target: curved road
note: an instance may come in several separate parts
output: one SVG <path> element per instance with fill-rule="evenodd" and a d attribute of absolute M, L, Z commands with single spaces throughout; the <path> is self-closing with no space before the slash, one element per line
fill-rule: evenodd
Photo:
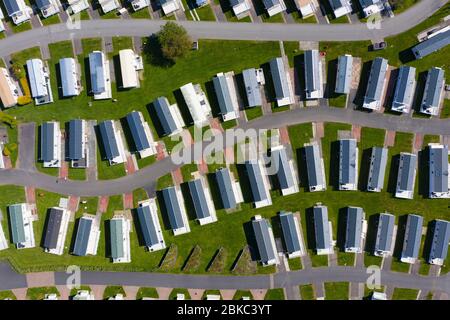
<path fill-rule="evenodd" d="M 418 4 L 393 18 L 386 19 L 379 29 L 369 29 L 365 23 L 347 24 L 288 24 L 266 23 L 243 23 L 176 21 L 185 27 L 193 38 L 202 39 L 256 40 L 291 41 L 307 40 L 314 41 L 349 41 L 379 39 L 401 33 L 413 27 L 427 18 L 448 2 L 447 0 L 421 0 Z M 10 36 L 0 41 L 0 56 L 6 56 L 33 46 L 77 38 L 123 36 L 136 36 L 143 37 L 159 31 L 161 25 L 165 24 L 167 20 L 133 19 L 99 19 L 95 20 L 81 21 L 80 28 L 69 28 L 64 24 L 60 24 L 37 28 Z"/>
<path fill-rule="evenodd" d="M 287 288 L 304 284 L 328 282 L 340 282 L 365 283 L 368 277 L 365 268 L 335 266 L 306 269 L 268 275 L 242 276 L 200 275 L 171 274 L 136 272 L 81 272 L 81 285 L 111 285 L 155 287 L 206 289 L 256 289 Z M 381 270 L 381 285 L 405 288 L 419 289 L 423 291 L 436 291 L 450 293 L 450 275 L 436 277 L 394 272 Z M 15 273 L 7 263 L 0 263 L 0 291 L 27 287 L 27 279 L 26 275 Z M 58 285 L 65 285 L 68 277 L 65 272 L 55 272 L 54 277 L 54 283 L 48 283 L 47 286 Z"/>
<path fill-rule="evenodd" d="M 22 169 L 0 170 L 0 185 L 11 185 L 31 186 L 65 195 L 84 196 L 97 196 L 123 194 L 135 189 L 152 185 L 157 179 L 181 166 L 174 163 L 173 158 L 182 152 L 197 150 L 205 150 L 205 146 L 214 142 L 199 142 L 153 164 L 140 170 L 133 174 L 113 180 L 83 181 L 58 181 L 55 177 L 35 171 L 29 171 Z M 252 128 L 257 129 L 268 129 L 315 121 L 348 123 L 363 126 L 386 129 L 387 130 L 440 135 L 450 135 L 450 120 L 414 118 L 406 116 L 398 116 L 379 113 L 370 113 L 349 109 L 326 107 L 313 107 L 297 109 L 280 113 L 274 113 L 246 123 L 237 127 L 244 129 Z M 245 140 L 245 136 L 235 140 L 228 139 L 216 149 L 221 150 L 238 142 Z M 187 163 L 204 158 L 201 151 L 194 154 Z M 222 141 L 224 134 L 219 134 L 215 136 L 216 141 Z M 210 153 L 215 150 L 204 151 Z"/>

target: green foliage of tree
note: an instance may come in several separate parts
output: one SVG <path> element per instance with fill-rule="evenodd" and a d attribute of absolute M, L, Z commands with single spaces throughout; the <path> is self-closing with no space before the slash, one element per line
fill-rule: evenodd
<path fill-rule="evenodd" d="M 171 62 L 175 63 L 178 58 L 185 56 L 188 51 L 192 49 L 192 41 L 186 30 L 181 26 L 173 22 L 168 22 L 160 28 L 162 29 L 158 32 L 157 36 L 163 57 Z"/>

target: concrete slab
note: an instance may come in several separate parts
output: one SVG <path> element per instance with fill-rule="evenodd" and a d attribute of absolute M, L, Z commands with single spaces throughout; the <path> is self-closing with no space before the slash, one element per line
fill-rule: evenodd
<path fill-rule="evenodd" d="M 233 300 L 233 298 L 237 290 L 234 290 L 224 289 L 219 291 L 224 301 L 225 300 Z"/>
<path fill-rule="evenodd" d="M 37 287 L 41 287 L 54 286 L 55 284 L 55 280 L 54 273 L 52 272 L 37 272 L 33 273 L 30 273 L 26 274 L 27 286 L 30 288 Z"/>
<path fill-rule="evenodd" d="M 172 178 L 174 182 L 177 185 L 181 185 L 179 184 L 183 183 L 183 178 L 182 173 L 180 168 L 179 168 L 174 171 L 171 172 Z"/>
<path fill-rule="evenodd" d="M 394 131 L 387 130 L 385 136 L 384 147 L 390 147 L 394 146 L 395 142 L 395 140 L 396 132 Z"/>
<path fill-rule="evenodd" d="M 100 198 L 99 196 L 98 210 L 96 210 L 100 213 L 103 213 L 107 211 L 109 201 L 109 197 L 105 196 L 101 196 Z"/>
<path fill-rule="evenodd" d="M 136 286 L 123 286 L 124 291 L 126 295 L 126 300 L 136 300 L 136 297 L 140 287 Z"/>
<path fill-rule="evenodd" d="M 190 295 L 192 300 L 201 300 L 204 292 L 206 290 L 200 289 L 187 289 Z"/>
<path fill-rule="evenodd" d="M 103 300 L 103 296 L 106 286 L 104 285 L 90 285 L 91 291 L 94 296 L 95 300 Z"/>
<path fill-rule="evenodd" d="M 168 300 L 171 292 L 172 292 L 172 288 L 158 287 L 156 289 L 158 293 L 159 299 L 162 300 Z"/>
<path fill-rule="evenodd" d="M 255 300 L 264 300 L 265 296 L 267 292 L 267 289 L 251 289 L 250 291 Z"/>
<path fill-rule="evenodd" d="M 27 288 L 16 288 L 11 290 L 12 292 L 19 301 L 27 300 Z"/>

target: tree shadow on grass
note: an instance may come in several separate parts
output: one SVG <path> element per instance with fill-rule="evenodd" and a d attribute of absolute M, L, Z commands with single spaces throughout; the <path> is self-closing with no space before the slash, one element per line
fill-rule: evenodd
<path fill-rule="evenodd" d="M 161 49 L 161 45 L 156 35 L 151 35 L 143 45 L 143 56 L 146 63 L 156 66 L 166 68 L 173 66 L 174 62 L 165 58 Z"/>

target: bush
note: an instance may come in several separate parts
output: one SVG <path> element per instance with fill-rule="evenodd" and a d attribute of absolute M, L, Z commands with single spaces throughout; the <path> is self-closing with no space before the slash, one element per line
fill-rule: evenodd
<path fill-rule="evenodd" d="M 17 102 L 19 106 L 21 106 L 26 105 L 31 103 L 32 101 L 31 97 L 27 96 L 20 96 L 19 98 L 18 96 L 18 100 Z"/>
<path fill-rule="evenodd" d="M 179 58 L 183 57 L 187 52 L 191 50 L 192 46 L 192 41 L 186 30 L 181 26 L 173 22 L 168 22 L 160 28 L 162 29 L 158 32 L 157 36 L 163 57 L 168 60 L 174 62 Z"/>
<path fill-rule="evenodd" d="M 15 128 L 17 124 L 17 120 L 12 116 L 3 112 L 0 112 L 0 122 L 2 122 L 6 124 L 12 128 Z"/>
<path fill-rule="evenodd" d="M 222 246 L 216 253 L 207 270 L 209 272 L 217 273 L 221 273 L 224 272 L 227 255 L 227 251 Z"/>
<path fill-rule="evenodd" d="M 172 243 L 166 252 L 159 266 L 160 270 L 164 271 L 168 271 L 173 269 L 176 265 L 178 254 L 178 249 L 176 245 L 173 244 Z"/>
<path fill-rule="evenodd" d="M 201 246 L 196 245 L 192 250 L 189 256 L 182 269 L 182 271 L 184 271 L 188 272 L 197 270 L 200 265 L 201 259 L 201 255 L 202 251 L 200 247 Z"/>

